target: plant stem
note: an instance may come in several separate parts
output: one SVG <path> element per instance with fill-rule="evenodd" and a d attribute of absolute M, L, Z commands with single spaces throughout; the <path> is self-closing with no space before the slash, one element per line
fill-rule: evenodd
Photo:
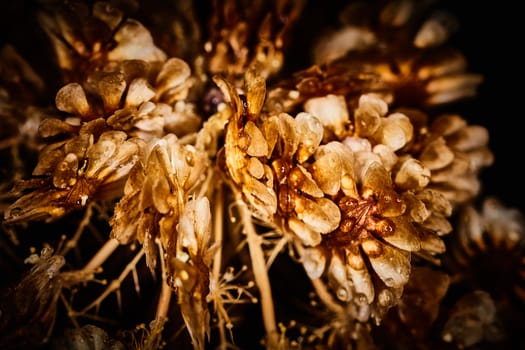
<path fill-rule="evenodd" d="M 111 238 L 104 244 L 92 258 L 84 267 L 81 271 L 87 273 L 92 273 L 102 265 L 107 259 L 117 248 L 120 244 L 118 240 Z"/>
<path fill-rule="evenodd" d="M 276 324 L 274 307 L 270 281 L 268 275 L 263 251 L 261 247 L 262 238 L 257 234 L 251 218 L 251 213 L 247 206 L 242 199 L 242 195 L 239 191 L 234 189 L 237 204 L 240 212 L 240 216 L 244 232 L 246 234 L 255 281 L 259 290 L 260 295 L 263 320 L 267 338 L 267 349 L 278 349 L 278 334 Z"/>
<path fill-rule="evenodd" d="M 155 319 L 167 319 L 169 308 L 170 300 L 171 302 L 172 291 L 170 287 L 167 282 L 167 275 L 165 263 L 165 259 L 161 259 L 161 268 L 162 278 L 161 287 L 161 291 L 158 302 L 157 307 Z M 164 252 L 160 240 L 157 240 L 157 244 L 159 249 L 160 256 L 164 256 Z"/>

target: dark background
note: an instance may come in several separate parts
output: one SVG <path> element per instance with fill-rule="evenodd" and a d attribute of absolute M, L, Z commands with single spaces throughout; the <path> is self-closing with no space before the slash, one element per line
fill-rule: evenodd
<path fill-rule="evenodd" d="M 523 128 L 524 108 L 524 81 L 523 27 L 525 18 L 516 4 L 509 1 L 447 1 L 446 3 L 460 19 L 461 27 L 451 43 L 462 49 L 468 60 L 471 71 L 483 74 L 485 80 L 480 87 L 478 97 L 466 103 L 466 116 L 471 121 L 483 125 L 488 128 L 490 135 L 490 145 L 495 155 L 495 163 L 482 173 L 484 194 L 498 196 L 509 206 L 525 209 L 523 198 L 525 192 L 523 183 L 524 177 L 522 172 L 525 148 Z"/>

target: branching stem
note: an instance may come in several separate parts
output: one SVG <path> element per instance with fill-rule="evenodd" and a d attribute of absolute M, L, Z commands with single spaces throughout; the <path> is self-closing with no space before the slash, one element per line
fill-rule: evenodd
<path fill-rule="evenodd" d="M 100 267 L 107 259 L 117 248 L 120 244 L 118 240 L 111 238 L 106 242 L 92 258 L 84 267 L 82 271 L 86 273 L 92 273 Z"/>

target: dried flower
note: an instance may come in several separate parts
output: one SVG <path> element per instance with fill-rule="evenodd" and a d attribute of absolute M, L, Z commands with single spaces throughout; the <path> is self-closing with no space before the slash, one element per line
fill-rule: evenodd
<path fill-rule="evenodd" d="M 22 47 L 35 56 L 31 64 L 9 44 L 0 49 L 0 135 L 2 226 L 11 240 L 0 239 L 2 267 L 22 262 L 27 248 L 57 246 L 56 256 L 48 247 L 27 259 L 35 266 L 7 290 L 0 305 L 0 343 L 7 348 L 27 344 L 77 348 L 86 347 L 158 349 L 165 346 L 198 349 L 261 346 L 269 349 L 383 349 L 395 343 L 408 348 L 442 348 L 508 344 L 523 334 L 523 311 L 523 222 L 520 213 L 487 197 L 480 212 L 474 207 L 482 192 L 482 171 L 494 163 L 488 130 L 454 111 L 457 102 L 475 94 L 482 77 L 469 72 L 464 55 L 447 45 L 458 24 L 455 18 L 431 1 L 398 0 L 326 4 L 326 19 L 315 2 L 282 0 L 248 2 L 240 0 L 165 3 L 161 1 L 73 1 L 37 1 L 31 9 L 43 37 Z M 155 310 L 131 306 L 146 301 Z"/>

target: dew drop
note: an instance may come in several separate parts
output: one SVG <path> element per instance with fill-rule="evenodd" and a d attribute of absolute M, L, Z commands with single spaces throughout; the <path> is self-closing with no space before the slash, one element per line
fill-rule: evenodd
<path fill-rule="evenodd" d="M 350 300 L 350 295 L 349 291 L 345 288 L 344 287 L 340 287 L 339 289 L 338 287 L 336 294 L 338 299 L 345 302 Z"/>

